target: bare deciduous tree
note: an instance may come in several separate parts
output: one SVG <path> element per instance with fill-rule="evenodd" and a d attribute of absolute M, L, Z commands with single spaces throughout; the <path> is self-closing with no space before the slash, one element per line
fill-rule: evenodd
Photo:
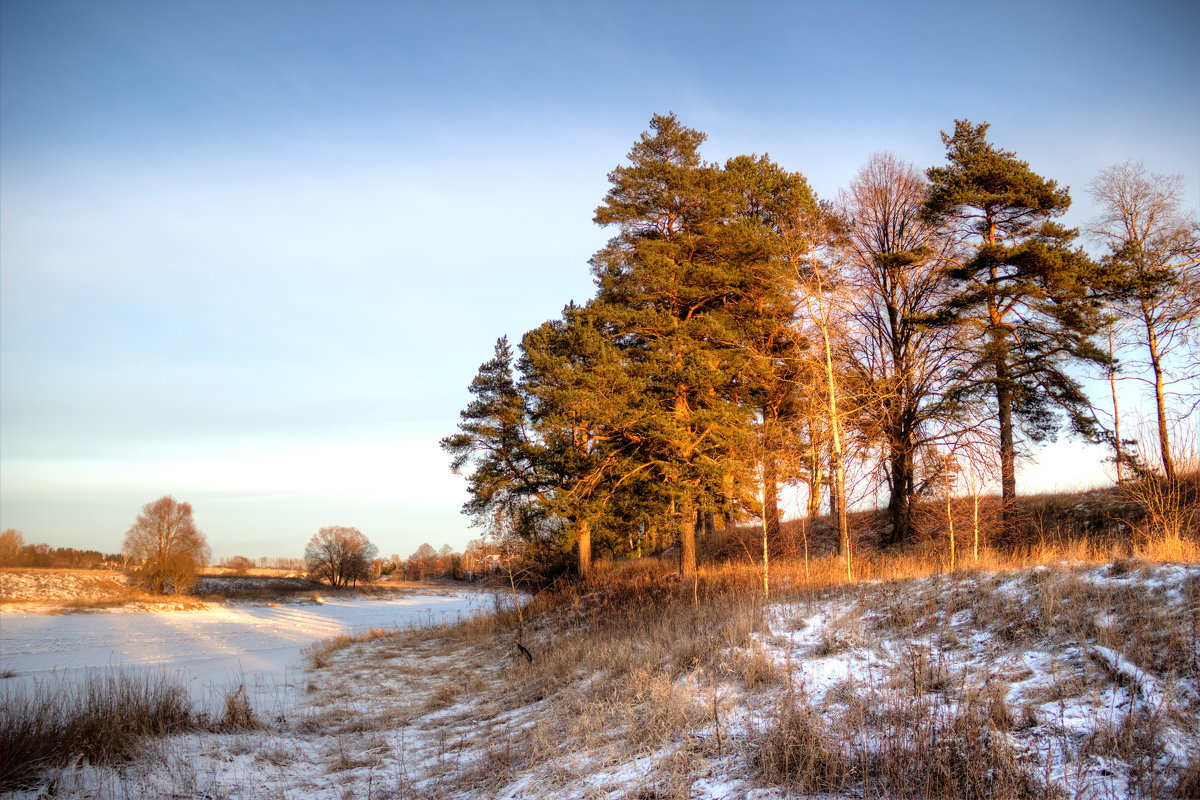
<path fill-rule="evenodd" d="M 918 450 L 932 445 L 930 426 L 950 413 L 944 399 L 949 388 L 958 330 L 932 327 L 926 323 L 950 291 L 944 265 L 954 249 L 954 241 L 940 227 L 922 218 L 927 183 L 918 169 L 889 153 L 875 153 L 839 198 L 838 211 L 845 223 L 845 243 L 848 251 L 847 276 L 852 288 L 847 297 L 860 335 L 852 347 L 852 360 L 868 391 L 863 410 L 882 446 L 890 492 L 888 510 L 890 529 L 884 540 L 892 545 L 911 538 L 911 503 L 918 490 Z"/>
<path fill-rule="evenodd" d="M 1127 162 L 1105 169 L 1089 187 L 1102 210 L 1089 229 L 1092 237 L 1109 247 L 1108 262 L 1126 271 L 1129 289 L 1127 298 L 1113 307 L 1118 315 L 1132 323 L 1122 328 L 1134 336 L 1146 356 L 1141 365 L 1151 373 L 1145 380 L 1152 388 L 1156 408 L 1158 448 L 1166 479 L 1175 480 L 1176 467 L 1172 460 L 1168 395 L 1172 383 L 1183 382 L 1185 377 L 1173 380 L 1167 376 L 1169 359 L 1177 352 L 1183 353 L 1189 338 L 1196 339 L 1195 325 L 1200 316 L 1200 224 L 1182 211 L 1182 177 L 1148 173 L 1141 163 Z"/>
<path fill-rule="evenodd" d="M 10 528 L 0 533 L 0 565 L 10 565 L 15 564 L 19 556 L 24 545 L 24 539 L 22 534 L 17 530 Z"/>
<path fill-rule="evenodd" d="M 839 532 L 839 551 L 845 559 L 847 579 L 853 580 L 853 556 L 848 525 L 845 481 L 847 409 L 844 401 L 838 365 L 835 359 L 836 339 L 850 327 L 842 312 L 847 306 L 844 295 L 846 288 L 840 277 L 841 254 L 837 246 L 836 221 L 827 214 L 813 216 L 807 220 L 807 233 L 810 237 L 809 250 L 804 259 L 796 259 L 798 288 L 802 294 L 806 315 L 802 322 L 810 328 L 808 338 L 814 343 L 811 368 L 819 378 L 813 385 L 814 394 L 823 398 L 823 414 L 828 422 L 829 470 L 831 514 L 836 518 Z"/>
<path fill-rule="evenodd" d="M 323 528 L 313 536 L 306 548 L 304 557 L 307 571 L 312 578 L 329 583 L 334 589 L 369 580 L 371 564 L 377 553 L 377 548 L 358 530 L 351 527 L 331 526 Z"/>
<path fill-rule="evenodd" d="M 236 575 L 246 575 L 251 567 L 253 566 L 253 562 L 248 558 L 244 556 L 235 556 L 227 560 L 225 566 Z"/>
<path fill-rule="evenodd" d="M 191 504 L 178 502 L 168 495 L 145 505 L 124 539 L 123 550 L 135 579 L 151 593 L 183 592 L 194 585 L 198 570 L 207 563 L 210 553 L 205 537 L 194 525 Z"/>

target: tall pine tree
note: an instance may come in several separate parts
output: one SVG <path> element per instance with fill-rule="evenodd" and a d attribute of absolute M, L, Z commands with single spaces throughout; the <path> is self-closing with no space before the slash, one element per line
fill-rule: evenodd
<path fill-rule="evenodd" d="M 596 223 L 617 228 L 617 234 L 591 261 L 599 291 L 594 310 L 605 317 L 627 355 L 631 369 L 648 381 L 653 413 L 646 417 L 639 439 L 639 458 L 654 468 L 674 509 L 679 538 L 681 573 L 688 577 L 696 572 L 695 527 L 700 512 L 713 508 L 718 487 L 738 465 L 735 444 L 745 439 L 749 429 L 748 411 L 734 400 L 730 390 L 735 372 L 726 343 L 737 340 L 736 324 L 728 309 L 746 278 L 730 264 L 726 226 L 735 202 L 721 169 L 701 160 L 698 150 L 705 135 L 682 125 L 673 115 L 658 115 L 629 153 L 629 163 L 609 173 L 610 188 L 595 217 Z"/>
<path fill-rule="evenodd" d="M 1011 522 L 1016 491 L 1015 469 L 1017 424 L 1034 441 L 1052 437 L 1057 427 L 1055 408 L 1065 410 L 1077 432 L 1095 434 L 1095 421 L 1080 384 L 1066 372 L 1073 358 L 1105 363 L 1106 356 L 1089 340 L 1101 318 L 1089 295 L 1107 280 L 1099 267 L 1080 250 L 1071 248 L 1076 232 L 1054 222 L 1071 205 L 1068 190 L 1036 174 L 1013 153 L 995 148 L 987 139 L 988 125 L 958 120 L 953 134 L 942 133 L 949 164 L 926 171 L 931 184 L 924 212 L 931 221 L 953 225 L 973 250 L 948 273 L 956 288 L 942 310 L 942 321 L 967 326 L 977 334 L 978 346 L 967 353 L 962 372 L 970 390 L 991 398 L 999 430 L 1001 483 L 1005 518 Z"/>

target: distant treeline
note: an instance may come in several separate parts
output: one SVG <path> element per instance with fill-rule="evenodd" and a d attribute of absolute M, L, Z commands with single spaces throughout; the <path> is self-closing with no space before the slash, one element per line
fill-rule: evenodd
<path fill-rule="evenodd" d="M 17 531 L 10 529 L 0 533 L 0 566 L 7 567 L 88 569 L 109 568 L 119 568 L 123 563 L 123 557 L 119 554 L 105 553 L 95 550 L 83 550 L 67 547 L 53 548 L 47 544 L 25 544 L 22 535 Z"/>
<path fill-rule="evenodd" d="M 252 559 L 242 556 L 234 556 L 221 559 L 216 566 L 227 569 L 238 570 L 252 568 L 264 569 L 285 570 L 296 572 L 302 572 L 306 569 L 303 558 L 281 557 L 260 557 Z"/>

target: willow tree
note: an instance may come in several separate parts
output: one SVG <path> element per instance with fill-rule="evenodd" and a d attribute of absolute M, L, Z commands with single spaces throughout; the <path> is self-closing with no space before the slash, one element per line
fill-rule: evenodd
<path fill-rule="evenodd" d="M 156 594 L 171 592 L 182 593 L 195 584 L 199 569 L 205 565 L 211 554 L 205 537 L 194 524 L 191 503 L 179 502 L 169 495 L 146 504 L 124 537 L 123 550 L 135 579 L 149 591 Z"/>
<path fill-rule="evenodd" d="M 948 272 L 955 289 L 940 312 L 944 323 L 964 326 L 976 343 L 961 371 L 967 389 L 991 398 L 999 433 L 999 459 L 1005 522 L 1011 522 L 1016 491 L 1015 469 L 1017 425 L 1033 441 L 1051 438 L 1059 425 L 1055 409 L 1064 409 L 1077 432 L 1095 435 L 1095 419 L 1081 385 L 1066 371 L 1074 358 L 1104 363 L 1107 356 L 1089 340 L 1101 318 L 1088 289 L 1107 284 L 1106 274 L 1080 250 L 1071 248 L 1077 233 L 1054 222 L 1071 205 L 1068 190 L 1037 174 L 1011 152 L 996 148 L 987 139 L 988 125 L 958 120 L 953 134 L 942 133 L 949 164 L 927 170 L 930 188 L 924 212 L 927 220 L 953 227 L 972 251 Z"/>

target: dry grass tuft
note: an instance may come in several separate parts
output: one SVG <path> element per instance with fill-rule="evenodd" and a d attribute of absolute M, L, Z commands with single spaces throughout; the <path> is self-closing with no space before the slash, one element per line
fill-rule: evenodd
<path fill-rule="evenodd" d="M 804 698 L 793 692 L 789 692 L 776 703 L 765 725 L 753 733 L 751 743 L 754 754 L 754 762 L 762 779 L 770 785 L 785 785 L 802 792 L 840 792 L 859 777 L 856 764 L 845 752 L 840 741 L 831 732 L 820 713 Z"/>
<path fill-rule="evenodd" d="M 331 656 L 355 643 L 371 641 L 394 636 L 399 632 L 395 629 L 377 628 L 354 634 L 345 634 L 328 638 L 315 643 L 304 649 L 302 655 L 309 667 L 313 669 L 320 669 L 329 665 Z"/>
<path fill-rule="evenodd" d="M 237 731 L 261 728 L 262 724 L 253 711 L 248 694 L 244 685 L 239 685 L 237 689 L 226 694 L 223 715 L 216 725 L 217 730 L 228 731 Z"/>
<path fill-rule="evenodd" d="M 196 722 L 185 688 L 163 677 L 141 676 L 116 673 L 89 678 L 81 683 L 44 684 L 29 693 L 15 692 L 5 695 L 0 720 L 0 790 L 9 791 L 28 785 L 45 769 L 64 765 L 76 760 L 96 765 L 110 765 L 129 760 L 138 754 L 146 737 L 159 737 L 195 728 Z"/>

